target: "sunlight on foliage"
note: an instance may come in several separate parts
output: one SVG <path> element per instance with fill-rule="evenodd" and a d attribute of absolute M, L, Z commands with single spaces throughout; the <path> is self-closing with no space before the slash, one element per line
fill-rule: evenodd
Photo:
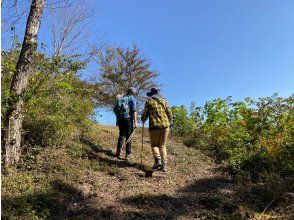
<path fill-rule="evenodd" d="M 245 170 L 257 175 L 263 171 L 277 173 L 282 176 L 293 174 L 294 142 L 294 95 L 287 98 L 280 97 L 275 93 L 272 97 L 262 98 L 256 101 L 246 98 L 244 102 L 232 102 L 230 96 L 226 99 L 216 99 L 207 103 L 202 107 L 195 107 L 194 102 L 189 112 L 186 107 L 182 106 L 172 108 L 174 115 L 174 130 L 176 134 L 184 140 L 187 145 L 199 148 L 205 150 L 211 154 L 219 161 L 226 161 L 234 170 Z"/>

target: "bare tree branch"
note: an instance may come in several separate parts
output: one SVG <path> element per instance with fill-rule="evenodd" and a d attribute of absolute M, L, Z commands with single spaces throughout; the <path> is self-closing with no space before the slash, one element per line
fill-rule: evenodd
<path fill-rule="evenodd" d="M 82 45 L 88 45 L 87 42 L 91 34 L 89 30 L 90 30 L 90 26 L 93 19 L 93 14 L 90 10 L 89 4 L 85 1 L 71 1 L 67 4 L 62 4 L 62 7 L 49 7 L 49 14 L 50 18 L 48 19 L 50 28 L 51 38 L 51 47 L 53 52 L 52 56 L 65 55 L 71 55 L 77 51 L 82 49 Z"/>

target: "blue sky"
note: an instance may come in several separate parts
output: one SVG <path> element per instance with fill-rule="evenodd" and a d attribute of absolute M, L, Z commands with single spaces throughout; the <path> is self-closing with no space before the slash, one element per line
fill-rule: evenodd
<path fill-rule="evenodd" d="M 145 55 L 151 59 L 154 69 L 160 72 L 159 82 L 163 84 L 163 93 L 171 105 L 188 105 L 193 101 L 200 105 L 213 98 L 232 96 L 234 100 L 241 100 L 247 97 L 255 98 L 269 96 L 276 92 L 283 96 L 290 96 L 294 91 L 294 0 L 284 0 L 190 0 L 176 1 L 156 0 L 150 1 L 127 0 L 123 1 L 105 0 L 99 0 L 94 4 L 98 11 L 96 24 L 97 31 L 106 31 L 106 42 L 127 46 L 135 42 L 141 47 Z M 106 114 L 101 122 L 112 123 L 112 115 Z"/>
<path fill-rule="evenodd" d="M 283 96 L 290 96 L 294 91 L 294 0 L 175 0 L 126 0 L 122 1 L 116 0 L 101 0 L 97 1 L 91 0 L 92 8 L 98 11 L 93 27 L 94 32 L 106 33 L 104 38 L 107 44 L 125 46 L 130 46 L 135 42 L 142 50 L 144 55 L 152 61 L 152 68 L 160 73 L 158 80 L 162 87 L 163 93 L 171 105 L 184 105 L 189 106 L 193 100 L 199 105 L 218 97 L 224 98 L 232 95 L 234 100 L 242 100 L 246 97 L 255 98 L 269 96 L 276 92 Z M 101 112 L 104 117 L 97 119 L 103 123 L 114 124 L 114 116 L 110 113 Z"/>

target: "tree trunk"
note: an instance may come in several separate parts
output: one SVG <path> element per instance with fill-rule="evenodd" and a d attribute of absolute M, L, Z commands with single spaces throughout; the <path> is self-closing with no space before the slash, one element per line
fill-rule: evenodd
<path fill-rule="evenodd" d="M 37 37 L 42 16 L 45 3 L 45 0 L 33 0 L 31 6 L 29 15 L 27 21 L 25 34 L 19 58 L 17 64 L 10 90 L 11 92 L 12 100 L 13 100 L 7 115 L 6 122 L 7 120 L 5 135 L 5 164 L 9 166 L 13 165 L 18 162 L 21 154 L 21 136 L 23 119 L 24 107 L 24 102 L 23 100 L 27 85 L 31 65 L 33 60 L 34 54 L 37 48 Z"/>

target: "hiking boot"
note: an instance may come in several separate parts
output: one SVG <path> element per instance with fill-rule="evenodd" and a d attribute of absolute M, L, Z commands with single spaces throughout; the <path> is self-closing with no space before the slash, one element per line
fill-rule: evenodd
<path fill-rule="evenodd" d="M 160 170 L 163 172 L 167 172 L 167 165 L 164 163 L 163 163 Z"/>
<path fill-rule="evenodd" d="M 123 159 L 121 153 L 117 153 L 116 152 L 115 157 L 117 157 L 117 159 Z"/>
<path fill-rule="evenodd" d="M 131 154 L 127 154 L 125 159 L 126 161 L 130 161 L 132 159 L 132 155 Z"/>
<path fill-rule="evenodd" d="M 161 167 L 162 165 L 161 159 L 157 158 L 155 158 L 155 162 L 153 166 L 153 169 L 157 169 Z"/>

